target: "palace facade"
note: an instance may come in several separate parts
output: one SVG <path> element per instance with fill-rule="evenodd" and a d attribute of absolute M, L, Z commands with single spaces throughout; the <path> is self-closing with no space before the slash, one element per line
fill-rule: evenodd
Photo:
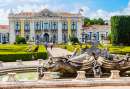
<path fill-rule="evenodd" d="M 58 12 L 53 12 L 47 9 L 45 9 L 43 10 L 39 12 L 34 12 L 34 9 L 33 12 L 23 12 L 16 14 L 14 14 L 12 10 L 10 10 L 9 19 L 10 41 L 10 44 L 13 44 L 13 41 L 14 43 L 17 37 L 23 37 L 27 40 L 29 40 L 30 39 L 35 41 L 36 42 L 47 41 L 51 41 L 61 43 L 63 41 L 67 42 L 70 36 L 76 36 L 80 41 L 82 36 L 80 33 L 81 33 L 82 26 L 84 21 L 83 18 L 84 18 L 80 12 L 77 14 L 73 14 L 69 12 L 59 12 L 59 9 Z"/>
<path fill-rule="evenodd" d="M 0 25 L 0 44 L 3 44 L 8 43 L 13 44 L 16 40 L 17 37 L 24 37 L 26 40 L 27 41 L 30 39 L 36 42 L 53 41 L 54 43 L 56 42 L 61 43 L 64 41 L 66 43 L 71 36 L 76 36 L 79 40 L 79 42 L 84 43 L 91 40 L 93 37 L 97 40 L 101 41 L 102 43 L 103 37 L 107 37 L 111 32 L 111 26 L 109 25 L 84 25 L 84 18 L 80 12 L 76 13 L 78 14 L 73 14 L 69 12 L 53 12 L 47 9 L 45 9 L 39 12 L 34 12 L 34 10 L 31 12 L 23 12 L 16 14 L 14 14 L 12 10 L 10 10 L 9 19 L 9 25 Z"/>

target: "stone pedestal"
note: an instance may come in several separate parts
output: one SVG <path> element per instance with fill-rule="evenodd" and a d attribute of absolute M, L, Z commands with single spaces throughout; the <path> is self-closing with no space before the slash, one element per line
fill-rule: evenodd
<path fill-rule="evenodd" d="M 15 60 L 17 61 L 17 65 L 22 65 L 22 60 Z"/>
<path fill-rule="evenodd" d="M 52 81 L 51 72 L 44 72 L 43 71 L 44 75 L 42 79 L 42 81 Z"/>
<path fill-rule="evenodd" d="M 2 63 L 4 61 L 0 61 L 0 66 L 3 66 Z"/>
<path fill-rule="evenodd" d="M 38 65 L 40 65 L 43 61 L 43 59 L 38 59 Z"/>
<path fill-rule="evenodd" d="M 111 70 L 111 77 L 110 75 L 109 79 L 120 79 L 119 71 L 120 72 L 119 70 Z"/>
<path fill-rule="evenodd" d="M 85 71 L 77 71 L 78 74 L 75 80 L 82 80 L 86 79 L 85 75 Z"/>
<path fill-rule="evenodd" d="M 15 73 L 8 73 L 8 78 L 7 82 L 18 82 L 18 81 L 15 75 L 17 74 Z"/>

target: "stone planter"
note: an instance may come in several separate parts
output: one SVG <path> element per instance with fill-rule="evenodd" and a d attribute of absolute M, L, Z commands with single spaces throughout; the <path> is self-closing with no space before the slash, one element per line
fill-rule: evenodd
<path fill-rule="evenodd" d="M 27 43 L 29 47 L 33 47 L 34 44 L 35 46 L 35 41 L 28 41 Z"/>
<path fill-rule="evenodd" d="M 103 40 L 104 46 L 107 46 L 105 47 L 109 46 L 110 42 L 110 40 Z"/>
<path fill-rule="evenodd" d="M 28 41 L 27 44 L 30 45 L 35 45 L 35 41 Z"/>

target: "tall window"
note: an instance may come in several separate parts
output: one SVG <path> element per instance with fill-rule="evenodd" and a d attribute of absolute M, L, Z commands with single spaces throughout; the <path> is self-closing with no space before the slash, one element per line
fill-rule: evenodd
<path fill-rule="evenodd" d="M 36 40 L 40 41 L 38 40 L 40 40 L 39 35 L 36 35 Z"/>
<path fill-rule="evenodd" d="M 16 40 L 19 36 L 20 38 L 20 35 L 16 35 Z"/>
<path fill-rule="evenodd" d="M 26 35 L 26 41 L 30 40 L 29 39 L 29 35 Z"/>
<path fill-rule="evenodd" d="M 44 29 L 48 29 L 48 22 L 45 22 L 44 25 Z"/>
<path fill-rule="evenodd" d="M 20 23 L 18 22 L 16 22 L 16 30 L 20 30 Z"/>
<path fill-rule="evenodd" d="M 39 30 L 40 28 L 40 26 L 39 22 L 36 22 L 36 30 Z"/>
<path fill-rule="evenodd" d="M 53 30 L 56 30 L 56 22 L 53 22 Z"/>
<path fill-rule="evenodd" d="M 72 29 L 75 30 L 75 22 L 72 22 Z"/>
<path fill-rule="evenodd" d="M 25 22 L 25 30 L 30 30 L 29 27 L 29 22 Z"/>
<path fill-rule="evenodd" d="M 66 22 L 63 22 L 63 30 L 66 30 Z"/>

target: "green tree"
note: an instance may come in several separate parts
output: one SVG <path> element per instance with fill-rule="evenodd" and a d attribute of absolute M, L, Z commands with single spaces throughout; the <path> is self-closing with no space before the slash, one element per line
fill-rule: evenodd
<path fill-rule="evenodd" d="M 84 25 L 87 25 L 91 20 L 89 18 L 85 17 L 84 18 Z"/>
<path fill-rule="evenodd" d="M 22 41 L 23 44 L 27 44 L 25 38 L 23 37 L 18 37 L 16 40 L 16 41 L 19 45 Z"/>
<path fill-rule="evenodd" d="M 78 43 L 78 38 L 74 36 L 72 36 L 71 38 L 70 36 L 70 41 L 74 43 Z"/>

